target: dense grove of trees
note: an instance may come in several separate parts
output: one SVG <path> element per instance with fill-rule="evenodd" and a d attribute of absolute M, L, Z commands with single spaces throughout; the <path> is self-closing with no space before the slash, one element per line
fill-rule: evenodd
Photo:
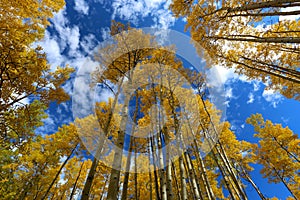
<path fill-rule="evenodd" d="M 64 2 L 59 0 L 55 1 L 15 0 L 17 1 L 1 1 L 0 6 L 0 60 L 1 64 L 0 75 L 0 199 L 93 199 L 123 200 L 128 199 L 187 200 L 191 199 L 208 200 L 220 199 L 247 200 L 249 190 L 254 190 L 261 199 L 277 199 L 275 191 L 273 196 L 265 195 L 260 185 L 251 174 L 255 167 L 261 165 L 261 175 L 271 183 L 282 183 L 290 193 L 288 199 L 300 199 L 300 140 L 297 134 L 288 128 L 264 119 L 261 114 L 254 114 L 247 119 L 247 123 L 253 126 L 258 143 L 238 140 L 228 121 L 221 121 L 221 114 L 209 100 L 204 89 L 206 77 L 202 73 L 185 68 L 172 47 L 159 46 L 154 37 L 120 23 L 112 22 L 111 34 L 115 35 L 113 43 L 99 49 L 95 56 L 100 65 L 91 75 L 94 85 L 101 84 L 110 89 L 114 95 L 106 102 L 96 102 L 94 114 L 60 127 L 56 133 L 39 135 L 35 134 L 35 129 L 43 125 L 42 120 L 47 117 L 45 111 L 51 101 L 62 102 L 70 98 L 61 87 L 69 78 L 74 69 L 67 67 L 59 67 L 53 71 L 47 62 L 47 56 L 41 47 L 32 48 L 33 43 L 41 39 L 51 17 L 64 6 Z M 299 100 L 300 85 L 299 58 L 300 28 L 299 20 L 277 22 L 268 26 L 267 31 L 255 28 L 255 23 L 261 22 L 265 17 L 282 15 L 286 16 L 300 14 L 299 10 L 283 12 L 282 8 L 292 8 L 300 5 L 300 1 L 242 1 L 234 0 L 217 2 L 213 1 L 174 0 L 170 8 L 176 16 L 183 16 L 187 18 L 187 25 L 194 40 L 199 43 L 216 64 L 235 68 L 238 73 L 247 75 L 251 79 L 258 79 L 269 83 L 269 87 L 277 90 L 287 97 Z M 94 144 L 93 139 L 103 135 L 122 151 L 110 147 L 104 140 L 98 141 L 94 150 L 95 156 L 89 155 L 89 146 Z M 126 133 L 128 121 L 122 114 L 126 114 L 129 104 L 133 104 L 132 113 L 131 133 Z M 118 102 L 123 89 L 125 91 L 124 102 Z M 96 132 L 94 120 L 103 131 Z M 82 142 L 82 131 L 86 134 L 87 141 Z M 186 81 L 193 85 L 192 89 L 186 88 Z M 127 154 L 121 153 L 125 146 L 128 150 Z M 29 102 L 23 103 L 26 98 Z"/>
<path fill-rule="evenodd" d="M 203 47 L 208 50 L 207 52 L 215 63 L 228 67 L 234 67 L 237 73 L 246 75 L 251 79 L 258 79 L 269 83 L 269 87 L 279 91 L 288 98 L 294 98 L 299 100 L 300 76 L 299 67 L 300 53 L 299 49 L 300 37 L 300 20 L 293 20 L 279 21 L 277 16 L 283 16 L 300 15 L 299 9 L 300 1 L 278 0 L 264 0 L 254 1 L 232 0 L 215 1 L 213 0 L 202 1 L 194 0 L 174 0 L 171 6 L 171 9 L 177 17 L 187 17 L 187 23 L 186 28 L 190 30 L 193 39 Z M 258 24 L 266 26 L 263 28 L 257 28 Z M 289 11 L 283 11 L 286 7 Z"/>

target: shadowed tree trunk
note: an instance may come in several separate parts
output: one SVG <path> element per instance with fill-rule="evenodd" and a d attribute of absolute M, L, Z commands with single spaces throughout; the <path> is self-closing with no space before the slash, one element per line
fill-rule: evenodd
<path fill-rule="evenodd" d="M 84 163 L 83 161 L 80 168 L 80 169 L 78 173 L 78 177 L 77 175 L 74 185 L 72 189 L 72 191 L 70 195 L 70 198 L 68 199 L 72 200 L 73 197 L 75 193 L 77 187 L 77 183 L 81 174 L 81 171 L 83 167 Z"/>

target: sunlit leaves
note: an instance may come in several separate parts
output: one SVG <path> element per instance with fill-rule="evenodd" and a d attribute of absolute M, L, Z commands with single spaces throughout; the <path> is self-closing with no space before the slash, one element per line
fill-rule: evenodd
<path fill-rule="evenodd" d="M 170 7 L 177 17 L 186 17 L 187 21 L 186 28 L 190 30 L 193 40 L 202 46 L 215 64 L 219 64 L 228 67 L 234 67 L 239 74 L 244 74 L 250 79 L 258 79 L 269 84 L 268 90 L 271 88 L 279 91 L 288 98 L 293 98 L 299 100 L 300 75 L 299 70 L 299 47 L 300 39 L 299 20 L 292 20 L 278 21 L 277 17 L 285 15 L 286 16 L 300 14 L 298 10 L 292 11 L 283 11 L 284 8 L 296 9 L 300 2 L 290 1 L 242 1 L 238 0 L 212 1 L 192 1 L 174 0 Z"/>
<path fill-rule="evenodd" d="M 33 102 L 29 98 L 38 99 L 46 105 L 53 101 L 61 102 L 70 99 L 62 88 L 62 84 L 69 79 L 70 74 L 74 70 L 68 67 L 52 69 L 48 63 L 46 55 L 43 51 L 43 48 L 39 46 L 35 47 L 34 42 L 42 39 L 45 29 L 49 23 L 48 18 L 52 17 L 54 13 L 59 11 L 64 5 L 64 1 L 49 1 L 45 0 L 39 1 L 27 0 L 29 1 L 1 1 L 0 12 L 1 16 L 0 23 L 0 90 L 0 96 L 1 138 L 9 131 L 15 134 L 20 134 L 14 128 L 21 125 L 15 120 L 22 115 L 26 120 L 32 116 L 26 116 L 33 112 L 32 108 L 37 106 L 25 105 Z M 25 127 L 32 129 L 36 128 L 36 125 L 29 126 L 28 122 Z M 26 134 L 24 129 L 21 134 Z M 36 118 L 34 112 L 32 118 Z"/>
<path fill-rule="evenodd" d="M 269 120 L 264 121 L 261 114 L 257 114 L 251 116 L 247 121 L 248 123 L 253 125 L 256 132 L 255 137 L 260 138 L 259 144 L 257 148 L 255 148 L 256 154 L 256 158 L 257 162 L 263 165 L 261 172 L 270 182 L 276 182 L 274 183 L 282 182 L 289 190 L 294 196 L 298 196 L 298 189 L 296 189 L 299 185 L 299 179 L 300 161 L 299 159 L 300 141 L 297 135 L 292 132 L 288 127 L 283 128 L 281 124 L 274 124 Z"/>

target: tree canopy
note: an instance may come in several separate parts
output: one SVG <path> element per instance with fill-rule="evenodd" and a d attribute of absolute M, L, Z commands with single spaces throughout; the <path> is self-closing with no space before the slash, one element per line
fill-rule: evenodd
<path fill-rule="evenodd" d="M 267 193 L 252 171 L 260 168 L 260 174 L 270 183 L 283 185 L 289 193 L 287 199 L 300 199 L 300 142 L 299 135 L 289 128 L 265 119 L 259 113 L 251 115 L 245 122 L 252 127 L 250 134 L 251 140 L 241 140 L 229 121 L 224 120 L 221 112 L 210 99 L 210 95 L 206 87 L 207 77 L 204 73 L 186 66 L 186 62 L 178 56 L 174 46 L 164 46 L 151 34 L 113 20 L 110 30 L 111 38 L 110 42 L 96 48 L 93 61 L 98 64 L 89 76 L 91 83 L 86 90 L 100 86 L 107 89 L 111 95 L 106 101 L 102 99 L 93 103 L 93 112 L 68 124 L 63 124 L 53 133 L 45 132 L 38 134 L 35 130 L 43 125 L 43 120 L 47 118 L 46 111 L 51 103 L 59 103 L 69 101 L 69 96 L 63 87 L 75 70 L 68 66 L 51 66 L 41 46 L 36 46 L 36 42 L 40 41 L 50 23 L 49 18 L 62 9 L 65 4 L 63 0 L 49 1 L 45 0 L 5 1 L 0 2 L 0 110 L 0 199 L 8 200 L 55 199 L 93 199 L 124 200 L 128 199 L 185 200 L 189 199 L 206 200 L 224 199 L 241 200 L 251 199 L 248 191 L 255 191 L 261 200 L 277 199 L 275 191 L 272 197 Z M 170 8 L 176 17 L 187 17 L 187 27 L 194 41 L 200 44 L 203 49 L 197 49 L 200 54 L 204 50 L 211 59 L 207 63 L 234 68 L 238 74 L 244 74 L 250 79 L 258 79 L 268 84 L 267 89 L 276 89 L 288 98 L 300 99 L 299 45 L 300 41 L 299 20 L 277 20 L 276 16 L 300 15 L 299 10 L 292 10 L 300 5 L 300 1 L 243 1 L 235 0 L 213 1 L 173 0 Z M 267 19 L 275 20 L 261 28 Z M 282 8 L 293 8 L 286 11 Z"/>
<path fill-rule="evenodd" d="M 262 81 L 268 83 L 268 89 L 274 89 L 279 91 L 288 98 L 293 98 L 299 100 L 299 87 L 300 81 L 299 62 L 300 24 L 299 20 L 279 20 L 278 16 L 291 16 L 300 14 L 298 8 L 300 1 L 237 1 L 233 0 L 219 1 L 196 1 L 174 0 L 170 7 L 176 17 L 186 17 L 187 21 L 186 28 L 190 30 L 192 38 L 204 48 L 210 56 L 214 63 L 227 67 L 234 67 L 236 73 L 245 75 L 250 79 L 257 79 Z M 283 8 L 288 8 L 292 11 L 284 11 Z"/>

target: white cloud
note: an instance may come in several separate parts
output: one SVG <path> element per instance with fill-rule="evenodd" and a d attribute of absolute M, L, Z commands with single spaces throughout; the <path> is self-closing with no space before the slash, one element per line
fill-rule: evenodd
<path fill-rule="evenodd" d="M 232 89 L 231 87 L 227 88 L 226 87 L 225 93 L 225 97 L 230 99 L 233 98 L 233 94 Z"/>
<path fill-rule="evenodd" d="M 77 48 L 78 50 L 79 44 L 79 37 L 80 39 L 79 27 L 77 26 L 75 26 L 72 28 L 67 27 L 65 31 L 66 31 L 66 35 L 67 33 L 69 37 L 68 38 L 67 42 L 69 45 L 70 50 L 69 51 L 69 56 L 73 55 L 74 57 L 74 53 L 76 53 Z"/>
<path fill-rule="evenodd" d="M 142 7 L 144 7 L 142 2 L 137 2 L 133 0 L 117 0 L 112 3 L 112 6 L 114 9 L 113 17 L 111 18 L 115 19 L 116 16 L 120 17 L 121 19 L 128 20 L 135 24 L 137 24 L 139 19 L 138 15 L 142 15 L 145 14 L 146 10 L 143 13 L 144 8 Z"/>
<path fill-rule="evenodd" d="M 51 35 L 50 31 L 46 31 L 43 40 L 34 45 L 41 45 L 44 49 L 44 50 L 47 55 L 47 59 L 51 66 L 51 70 L 55 70 L 57 66 L 64 66 L 68 59 L 68 63 L 70 59 L 69 57 L 78 57 L 79 52 L 80 36 L 80 30 L 78 26 L 74 26 L 70 27 L 69 22 L 66 16 L 66 7 L 59 12 L 55 14 L 51 21 L 53 23 L 52 27 L 57 31 L 57 35 Z M 63 55 L 62 53 L 67 49 L 68 50 L 67 54 Z"/>
<path fill-rule="evenodd" d="M 62 26 L 66 25 L 68 23 L 68 19 L 66 17 L 67 13 L 66 11 L 66 7 L 65 7 L 57 13 L 55 13 L 53 18 L 50 19 L 51 23 L 52 21 L 53 23 L 56 28 L 57 29 L 58 29 Z"/>
<path fill-rule="evenodd" d="M 46 134 L 49 134 L 55 132 L 56 128 L 55 121 L 55 116 L 49 114 L 49 113 L 48 111 L 48 116 L 47 118 L 42 120 L 42 122 L 45 124 L 42 126 L 37 128 L 35 131 L 37 134 L 41 134 L 42 136 Z"/>
<path fill-rule="evenodd" d="M 211 98 L 216 98 L 217 101 L 223 101 L 222 106 L 224 103 L 224 106 L 229 107 L 230 99 L 234 97 L 232 91 L 232 89 L 227 83 L 232 80 L 238 78 L 238 75 L 234 73 L 234 69 L 230 69 L 222 67 L 222 66 L 217 65 L 210 68 L 207 72 L 207 84 L 210 89 L 210 93 L 212 90 Z"/>
<path fill-rule="evenodd" d="M 74 55 L 79 46 L 80 32 L 80 30 L 78 26 L 75 25 L 71 27 L 69 21 L 66 16 L 67 15 L 66 10 L 66 6 L 65 8 L 53 16 L 55 17 L 51 19 L 51 20 L 55 29 L 58 33 L 57 37 L 55 38 L 57 43 L 59 44 L 61 52 L 63 52 L 68 46 L 69 50 L 69 55 Z"/>
<path fill-rule="evenodd" d="M 74 9 L 78 12 L 86 15 L 88 14 L 89 8 L 88 4 L 83 0 L 75 0 L 75 5 Z"/>
<path fill-rule="evenodd" d="M 271 89 L 269 90 L 264 90 L 262 95 L 268 103 L 269 101 L 271 105 L 275 108 L 276 108 L 279 103 L 284 99 L 282 95 L 279 93 Z"/>
<path fill-rule="evenodd" d="M 87 59 L 83 58 L 81 60 L 77 60 L 77 65 L 78 71 L 76 75 L 76 77 L 73 84 L 72 101 L 72 108 L 73 116 L 74 118 L 78 117 L 81 118 L 86 116 L 92 113 L 93 108 L 94 96 L 94 92 L 92 88 L 90 87 L 91 81 L 91 73 L 95 70 L 98 65 L 97 63 L 88 58 Z"/>
<path fill-rule="evenodd" d="M 247 102 L 247 104 L 250 104 L 254 102 L 254 94 L 253 93 L 249 93 L 248 98 L 249 98 Z"/>
<path fill-rule="evenodd" d="M 260 84 L 259 86 L 260 82 L 256 80 L 254 80 L 253 83 L 253 87 L 254 91 L 258 91 L 260 88 Z"/>
<path fill-rule="evenodd" d="M 156 9 L 157 8 L 165 2 L 167 1 L 163 0 L 155 0 L 147 1 L 147 0 L 143 2 L 145 3 L 147 8 L 152 9 Z"/>
<path fill-rule="evenodd" d="M 237 78 L 238 75 L 234 73 L 234 69 L 232 68 L 229 69 L 219 65 L 218 65 L 211 67 L 209 74 L 212 75 L 211 80 L 213 81 L 217 81 L 223 84 L 224 84 L 229 80 L 235 78 Z"/>
<path fill-rule="evenodd" d="M 159 10 L 157 10 L 155 14 L 156 16 L 155 20 L 156 24 L 151 27 L 157 28 L 166 29 L 167 29 L 172 26 L 174 25 L 175 21 L 175 19 L 170 12 L 166 12 L 165 10 L 161 9 Z"/>
<path fill-rule="evenodd" d="M 114 12 L 111 19 L 115 19 L 116 17 L 120 17 L 121 19 L 129 21 L 134 24 L 138 25 L 140 19 L 145 17 L 150 16 L 154 19 L 154 23 L 153 27 L 166 29 L 173 25 L 175 23 L 175 19 L 172 14 L 170 10 L 168 10 L 169 4 L 170 6 L 171 1 L 159 0 L 142 0 L 138 1 L 132 0 L 116 0 L 112 3 L 112 7 L 114 10 Z"/>
<path fill-rule="evenodd" d="M 81 38 L 80 27 L 76 25 L 70 23 L 67 17 L 66 7 L 55 15 L 51 20 L 52 23 L 51 28 L 55 30 L 55 32 L 48 32 L 47 30 L 44 39 L 40 42 L 38 44 L 44 47 L 47 55 L 48 60 L 53 70 L 58 66 L 64 66 L 67 64 L 74 68 L 78 70 L 84 68 L 88 69 L 96 65 L 87 57 L 84 56 L 88 53 L 88 56 L 92 55 L 93 50 L 97 44 L 97 40 L 93 34 L 89 34 Z M 54 116 L 50 115 L 44 122 L 44 126 L 38 128 L 36 133 L 45 133 L 54 132 L 57 127 L 56 121 L 59 121 L 61 123 L 67 123 L 72 120 L 72 116 L 62 114 L 71 113 L 70 109 L 63 109 L 59 108 L 57 113 L 61 113 L 60 116 Z M 73 99 L 74 91 L 74 79 L 68 81 L 64 84 L 63 88 Z M 76 87 L 80 87 L 83 96 L 88 95 L 89 89 L 89 84 L 85 84 L 85 80 L 80 79 L 79 83 Z M 85 102 L 87 105 L 91 105 L 91 102 L 87 101 Z M 84 4 L 79 2 L 79 7 Z M 80 52 L 80 46 L 84 51 Z M 79 99 L 82 101 L 87 99 Z M 86 12 L 85 10 L 82 11 Z"/>
<path fill-rule="evenodd" d="M 105 40 L 109 38 L 110 36 L 110 28 L 108 27 L 102 27 L 101 30 L 101 36 L 103 40 Z"/>
<path fill-rule="evenodd" d="M 225 84 L 229 82 L 230 81 L 241 80 L 239 81 L 251 83 L 254 80 L 249 80 L 245 75 L 240 75 L 236 73 L 235 74 L 235 69 L 234 67 L 230 68 L 227 68 L 223 66 L 219 65 L 215 65 L 209 69 L 208 75 L 209 83 L 210 83 L 214 85 L 216 83 L 220 84 Z M 254 82 L 258 82 L 255 79 Z M 257 84 L 259 83 L 255 83 Z"/>
<path fill-rule="evenodd" d="M 250 152 L 244 151 L 242 153 L 241 151 L 242 158 L 246 157 L 249 153 Z"/>
<path fill-rule="evenodd" d="M 290 15 L 288 16 L 279 16 L 279 21 L 288 20 L 292 20 L 290 21 L 296 20 L 300 18 L 300 15 Z M 284 12 L 299 11 L 300 10 L 300 6 L 296 6 L 298 7 L 289 7 L 281 9 L 281 10 L 279 11 Z"/>
<path fill-rule="evenodd" d="M 88 55 L 92 55 L 94 53 L 94 49 L 98 43 L 96 38 L 95 35 L 91 34 L 87 34 L 89 35 L 84 36 L 81 42 L 80 41 L 80 45 L 86 54 L 87 53 Z"/>
<path fill-rule="evenodd" d="M 51 65 L 51 70 L 54 71 L 58 65 L 59 66 L 63 64 L 61 63 L 64 63 L 66 59 L 61 53 L 61 49 L 59 43 L 57 42 L 57 38 L 51 36 L 49 32 L 47 30 L 42 41 L 38 42 L 37 44 L 43 47 L 44 51 L 47 55 L 47 59 L 48 61 Z"/>

